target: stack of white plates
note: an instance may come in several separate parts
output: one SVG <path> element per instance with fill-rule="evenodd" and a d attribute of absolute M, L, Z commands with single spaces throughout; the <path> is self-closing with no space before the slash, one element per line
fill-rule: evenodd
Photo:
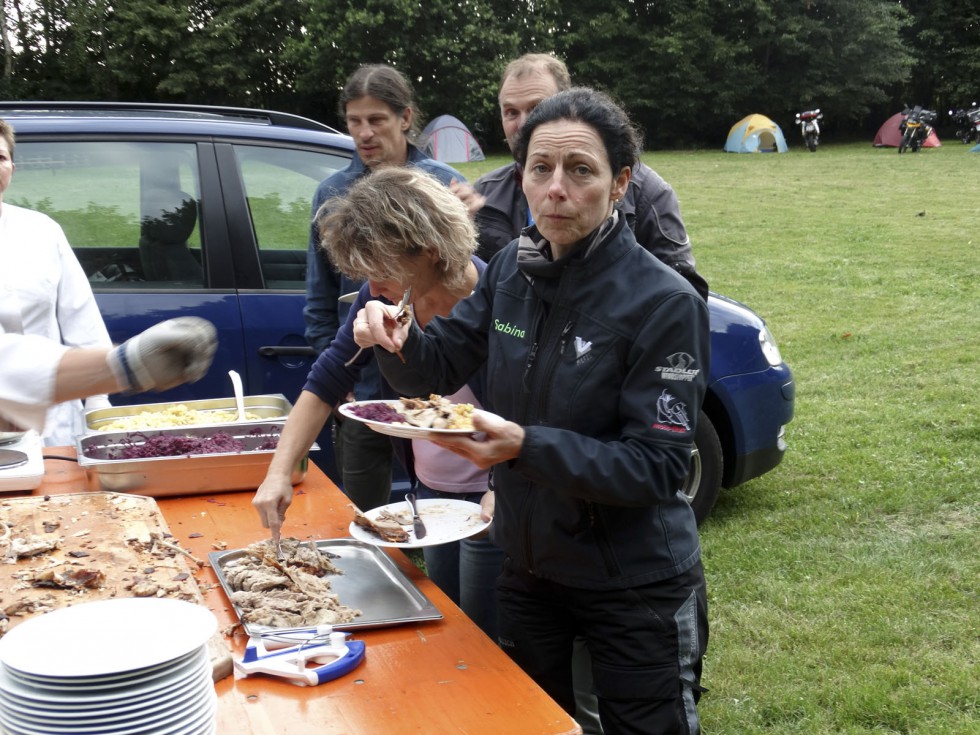
<path fill-rule="evenodd" d="M 85 733 L 98 734 L 210 735 L 215 732 L 216 697 L 207 642 L 218 626 L 213 613 L 200 605 L 163 598 L 122 598 L 81 604 L 29 619 L 0 638 L 0 731 L 8 735 L 36 735 Z"/>

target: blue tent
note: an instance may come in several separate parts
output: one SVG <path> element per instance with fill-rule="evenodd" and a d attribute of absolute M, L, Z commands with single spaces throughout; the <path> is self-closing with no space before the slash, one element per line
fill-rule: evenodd
<path fill-rule="evenodd" d="M 980 152 L 980 144 L 977 145 L 970 149 L 972 153 L 973 152 Z"/>
<path fill-rule="evenodd" d="M 752 114 L 742 119 L 732 127 L 723 149 L 728 152 L 747 153 L 772 152 L 786 152 L 788 148 L 781 130 L 778 125 L 764 115 L 758 114 Z"/>

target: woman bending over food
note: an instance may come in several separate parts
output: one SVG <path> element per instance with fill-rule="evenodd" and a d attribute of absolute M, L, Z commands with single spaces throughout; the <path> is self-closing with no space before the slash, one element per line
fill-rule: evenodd
<path fill-rule="evenodd" d="M 466 208 L 458 197 L 434 178 L 417 168 L 384 167 L 355 182 L 345 196 L 334 200 L 317 215 L 330 260 L 349 279 L 365 279 L 347 319 L 328 348 L 315 361 L 302 392 L 287 419 L 265 478 L 252 501 L 264 525 L 277 534 L 294 495 L 289 475 L 307 452 L 335 407 L 344 402 L 365 365 L 374 361 L 372 350 L 360 351 L 352 336 L 357 313 L 368 300 L 382 298 L 387 304 L 398 304 L 411 286 L 411 315 L 422 326 L 441 314 L 446 316 L 458 301 L 470 294 L 486 265 L 475 256 L 476 232 Z M 495 637 L 496 616 L 492 586 L 502 564 L 502 552 L 487 537 L 423 548 L 428 576 L 490 636 Z M 395 450 L 415 484 L 418 498 L 451 498 L 480 503 L 488 489 L 488 472 L 425 440 L 393 439 Z M 445 396 L 454 402 L 481 406 L 486 371 L 478 368 Z M 385 383 L 381 392 L 391 399 L 399 396 Z"/>
<path fill-rule="evenodd" d="M 392 307 L 376 300 L 365 304 L 354 332 L 360 346 L 372 346 L 384 376 L 401 394 L 450 393 L 486 364 L 487 388 L 482 404 L 497 417 L 474 416 L 474 425 L 486 438 L 443 436 L 436 443 L 493 472 L 495 539 L 507 555 L 497 587 L 501 646 L 553 697 L 574 715 L 571 663 L 574 638 L 586 638 L 604 734 L 699 733 L 696 705 L 708 632 L 705 585 L 694 513 L 679 491 L 689 467 L 691 448 L 708 372 L 708 317 L 705 303 L 683 278 L 640 247 L 614 206 L 624 193 L 641 151 L 640 138 L 622 109 L 601 93 L 577 87 L 540 102 L 522 128 L 514 153 L 523 171 L 523 187 L 535 224 L 493 258 L 470 297 L 458 303 L 449 316 L 423 324 L 395 325 L 389 317 Z M 682 381 L 669 369 L 679 354 L 690 367 Z"/>

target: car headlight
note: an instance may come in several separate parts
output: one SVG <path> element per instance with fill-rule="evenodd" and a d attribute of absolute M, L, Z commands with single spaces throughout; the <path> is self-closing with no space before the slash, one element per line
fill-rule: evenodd
<path fill-rule="evenodd" d="M 779 366 L 782 362 L 780 351 L 773 336 L 767 327 L 763 327 L 759 333 L 759 341 L 762 352 L 769 364 L 774 367 Z"/>

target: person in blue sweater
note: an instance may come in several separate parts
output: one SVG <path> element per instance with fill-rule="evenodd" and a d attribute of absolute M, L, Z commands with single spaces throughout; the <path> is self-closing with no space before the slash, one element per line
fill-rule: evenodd
<path fill-rule="evenodd" d="M 294 494 L 289 477 L 335 409 L 345 399 L 366 368 L 375 364 L 372 350 L 360 351 L 353 338 L 354 317 L 368 300 L 380 298 L 391 304 L 398 303 L 410 285 L 412 317 L 421 324 L 448 313 L 459 300 L 469 295 L 486 265 L 475 256 L 477 232 L 465 205 L 457 195 L 417 167 L 384 167 L 352 184 L 346 194 L 322 209 L 317 220 L 332 261 L 347 278 L 363 281 L 348 317 L 327 349 L 319 355 L 286 422 L 266 476 L 252 501 L 264 526 L 278 532 Z M 496 638 L 494 583 L 502 565 L 502 553 L 488 537 L 423 547 L 427 575 L 490 636 Z M 408 470 L 419 498 L 448 498 L 480 503 L 488 494 L 488 472 L 426 440 L 393 439 L 367 429 L 389 443 Z M 352 246 L 353 212 L 367 212 L 393 224 L 381 234 Z M 456 403 L 468 403 L 480 408 L 486 381 L 485 370 L 478 370 L 447 397 Z M 398 398 L 383 379 L 379 386 L 379 397 Z"/>

